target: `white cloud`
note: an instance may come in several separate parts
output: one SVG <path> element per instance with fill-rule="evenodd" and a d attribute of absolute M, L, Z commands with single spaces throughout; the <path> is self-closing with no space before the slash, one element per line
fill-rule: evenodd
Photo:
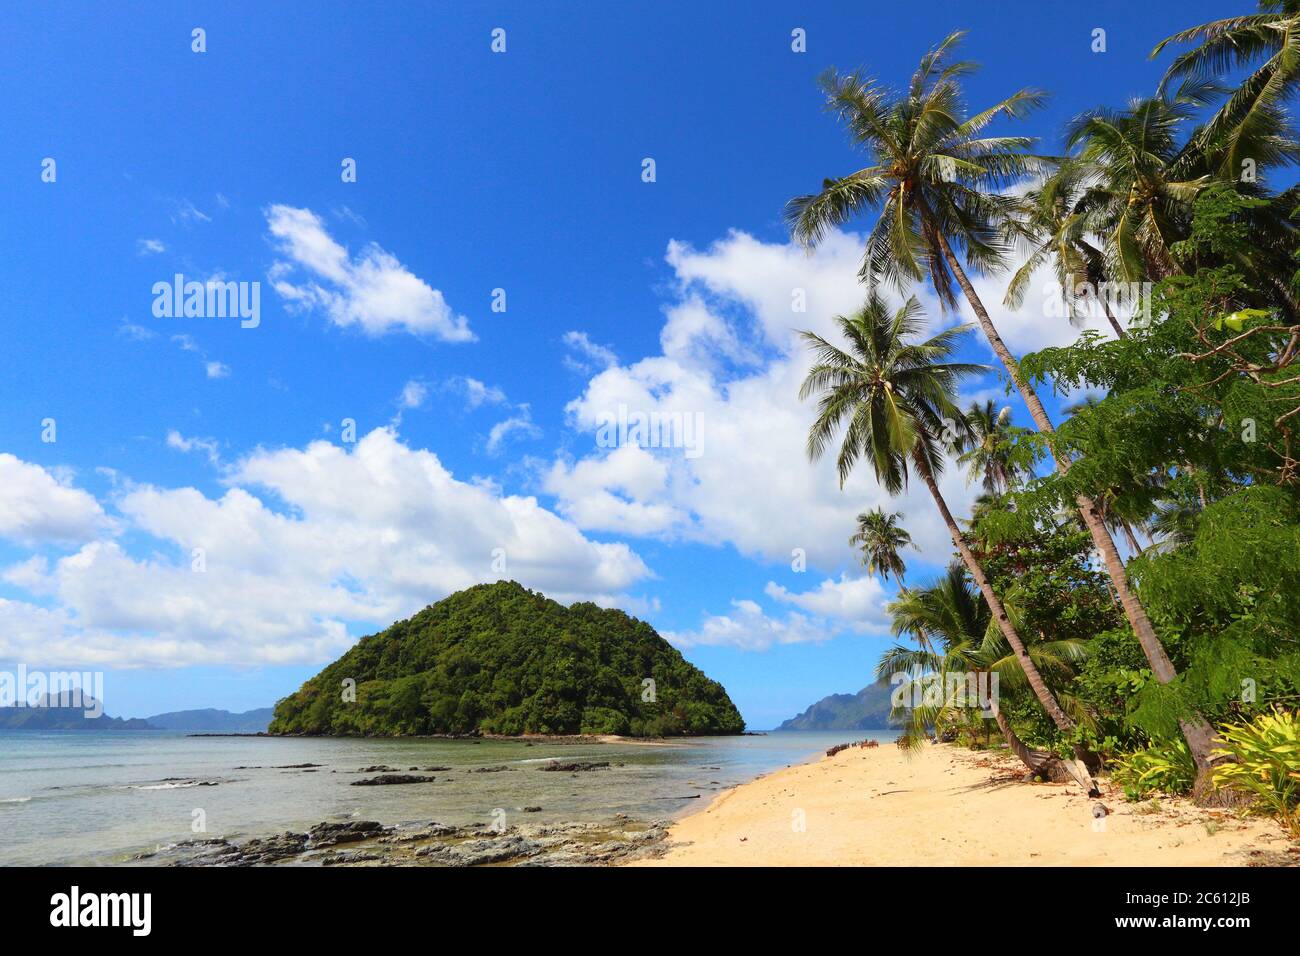
<path fill-rule="evenodd" d="M 171 218 L 174 223 L 189 225 L 196 222 L 211 222 L 211 217 L 199 209 L 187 198 L 173 202 Z"/>
<path fill-rule="evenodd" d="M 473 409 L 486 405 L 506 404 L 507 400 L 505 393 L 498 387 L 488 385 L 470 376 L 452 380 L 451 384 L 463 391 L 467 407 Z"/>
<path fill-rule="evenodd" d="M 894 595 L 886 593 L 879 579 L 873 576 L 850 577 L 842 573 L 838 580 L 828 579 L 821 582 L 816 589 L 804 592 L 793 592 L 774 582 L 768 582 L 764 592 L 775 600 L 790 604 L 821 617 L 833 619 L 860 633 L 889 633 L 890 619 L 884 608 Z"/>
<path fill-rule="evenodd" d="M 634 535 L 653 535 L 688 523 L 689 515 L 669 501 L 668 484 L 670 470 L 667 462 L 636 445 L 624 445 L 604 457 L 590 457 L 577 462 L 556 461 L 543 479 L 543 490 L 562 501 L 562 512 L 584 529 Z"/>
<path fill-rule="evenodd" d="M 207 361 L 205 364 L 205 370 L 206 374 L 209 379 L 218 379 L 228 377 L 230 373 L 230 369 L 228 365 L 218 361 Z"/>
<path fill-rule="evenodd" d="M 391 254 L 372 242 L 355 258 L 328 234 L 321 218 L 310 210 L 275 204 L 265 211 L 269 229 L 279 252 L 288 258 L 274 263 L 268 275 L 276 291 L 292 305 L 306 309 L 321 308 L 340 327 L 358 326 L 368 335 L 379 335 L 396 330 L 430 335 L 448 342 L 473 341 L 466 317 L 454 314 L 440 292 L 412 273 Z M 298 282 L 290 278 L 299 267 L 310 275 Z"/>
<path fill-rule="evenodd" d="M 320 440 L 305 447 L 255 451 L 226 470 L 227 492 L 214 499 L 193 488 L 128 487 L 114 502 L 132 541 L 153 541 L 135 555 L 120 541 L 103 534 L 50 564 L 27 560 L 6 569 L 5 580 L 35 596 L 49 596 L 51 608 L 20 600 L 0 602 L 0 656 L 48 665 L 90 663 L 120 666 L 319 663 L 350 645 L 349 632 L 376 630 L 472 583 L 510 578 L 559 598 L 637 607 L 644 603 L 625 591 L 651 572 L 627 544 L 595 542 L 531 497 L 504 495 L 489 485 L 457 480 L 431 452 L 408 447 L 390 429 L 377 429 L 347 449 Z M 92 537 L 105 523 L 99 504 L 83 491 L 63 487 L 36 466 L 0 455 L 0 528 L 19 540 Z M 182 450 L 207 450 L 204 442 L 171 433 L 167 444 Z"/>
<path fill-rule="evenodd" d="M 212 464 L 219 464 L 219 444 L 212 438 L 186 438 L 175 429 L 167 431 L 166 444 L 170 448 L 186 453 L 197 451 L 204 453 Z"/>
<path fill-rule="evenodd" d="M 166 246 L 161 240 L 148 238 L 138 240 L 137 245 L 138 255 L 145 256 L 156 254 L 160 254 L 166 251 Z"/>
<path fill-rule="evenodd" d="M 617 363 L 617 356 L 611 348 L 592 341 L 587 333 L 579 331 L 568 331 L 562 338 L 563 343 L 571 352 L 565 356 L 565 366 L 582 374 L 589 374 L 594 371 L 608 367 Z"/>
<path fill-rule="evenodd" d="M 118 327 L 118 334 L 137 342 L 150 340 L 155 337 L 155 333 L 145 327 L 138 324 L 132 323 L 123 318 Z"/>
<path fill-rule="evenodd" d="M 399 399 L 400 406 L 404 409 L 413 409 L 421 407 L 428 397 L 428 387 L 422 382 L 415 380 L 410 380 L 404 386 Z"/>
<path fill-rule="evenodd" d="M 532 421 L 530 405 L 525 403 L 516 406 L 516 413 L 494 425 L 489 432 L 486 448 L 489 454 L 497 454 L 506 440 L 518 437 L 529 438 L 541 437 L 541 429 Z"/>
<path fill-rule="evenodd" d="M 725 646 L 747 651 L 765 651 L 776 645 L 823 642 L 835 635 L 822 624 L 793 611 L 783 621 L 767 616 L 758 604 L 750 600 L 732 600 L 732 613 L 724 615 L 706 614 L 700 628 L 689 632 L 665 632 L 663 636 L 678 647 L 689 648 L 700 646 Z"/>
<path fill-rule="evenodd" d="M 813 566 L 835 571 L 855 561 L 847 543 L 858 513 L 877 506 L 904 513 L 904 524 L 931 565 L 943 566 L 951 549 L 950 538 L 924 485 L 917 480 L 897 499 L 889 496 L 865 467 L 858 469 L 840 490 L 832 456 L 810 465 L 804 448 L 814 404 L 796 399 L 810 360 L 794 334 L 799 327 L 830 334 L 833 316 L 859 308 L 865 295 L 855 276 L 862 249 L 857 238 L 836 232 L 812 256 L 791 245 L 763 243 L 734 231 L 703 253 L 677 242 L 669 243 L 667 259 L 677 277 L 679 306 L 669 305 L 661 354 L 603 370 L 588 381 L 582 394 L 566 406 L 571 426 L 593 438 L 591 454 L 552 464 L 541 477 L 543 490 L 556 497 L 558 510 L 584 529 L 694 539 L 713 544 L 730 544 L 745 555 L 783 564 L 801 547 Z M 599 426 L 622 405 L 631 412 L 694 415 L 700 426 L 698 457 L 688 457 L 682 448 L 636 448 L 637 454 L 595 448 Z M 951 467 L 939 482 L 953 512 L 965 514 L 977 492 Z M 802 299 L 808 311 L 794 311 Z M 634 467 L 639 480 L 627 478 Z"/>
<path fill-rule="evenodd" d="M 90 539 L 108 525 L 104 512 L 96 500 L 86 492 L 72 486 L 40 466 L 25 462 L 8 453 L 0 453 L 0 536 L 24 544 L 32 545 L 48 542 L 78 542 Z"/>
<path fill-rule="evenodd" d="M 1103 333 L 1107 337 L 1115 337 L 1103 312 L 1080 316 L 1077 325 L 1066 318 L 1059 285 L 1049 266 L 1036 270 L 1030 280 L 1021 306 L 1013 310 L 1002 304 L 1010 278 L 1019 263 L 1006 273 L 993 276 L 971 276 L 971 282 L 1003 339 L 1015 355 L 1019 356 L 1045 348 L 1066 346 L 1074 342 L 1083 330 L 1089 329 Z M 975 321 L 975 314 L 962 296 L 959 300 L 962 321 Z M 978 343 L 993 363 L 998 361 L 983 336 L 979 334 Z M 1127 325 L 1126 318 L 1120 313 L 1121 325 Z"/>

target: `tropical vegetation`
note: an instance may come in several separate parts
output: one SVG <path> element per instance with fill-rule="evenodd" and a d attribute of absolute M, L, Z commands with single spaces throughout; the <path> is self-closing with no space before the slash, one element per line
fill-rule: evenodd
<path fill-rule="evenodd" d="M 897 641 L 879 661 L 878 676 L 940 691 L 896 711 L 907 748 L 933 738 L 986 746 L 999 737 L 1035 776 L 1056 774 L 1053 754 L 1081 784 L 1104 767 L 1134 800 L 1159 792 L 1190 792 L 1205 803 L 1253 799 L 1295 829 L 1300 750 L 1295 735 L 1300 683 L 1300 196 L 1295 168 L 1300 156 L 1288 103 L 1300 85 L 1300 2 L 1265 0 L 1258 11 L 1179 31 L 1157 46 L 1154 57 L 1179 48 L 1157 90 L 1120 106 L 1089 109 L 1060 131 L 1058 156 L 1014 129 L 1045 101 L 1045 94 L 1029 87 L 980 110 L 966 107 L 963 86 L 977 65 L 956 57 L 962 34 L 951 34 L 925 55 L 907 84 L 897 89 L 863 71 L 824 73 L 822 93 L 866 164 L 786 206 L 792 235 L 809 247 L 865 215 L 862 311 L 836 320 L 834 339 L 803 332 L 812 363 L 799 398 L 818 398 L 808 436 L 808 456 L 818 459 L 838 440 L 838 479 L 865 465 L 891 495 L 915 475 L 930 491 L 960 560 L 928 585 L 903 586 L 889 608 Z M 957 360 L 966 325 L 921 340 L 922 311 L 909 289 L 926 285 L 941 311 L 968 307 L 1032 427 L 1017 426 L 1015 409 L 986 400 L 959 411 L 955 386 L 979 370 Z M 1106 333 L 1085 329 L 1067 346 L 1013 355 L 971 279 L 1001 280 L 1006 306 L 1042 301 L 1043 321 L 1104 319 Z M 934 478 L 952 462 L 983 490 L 967 517 L 954 517 Z M 972 709 L 949 676 L 998 675 L 1002 707 Z M 1048 394 L 1082 397 L 1055 423 L 1042 400 Z M 878 541 L 881 558 L 869 565 L 884 575 L 889 551 Z"/>

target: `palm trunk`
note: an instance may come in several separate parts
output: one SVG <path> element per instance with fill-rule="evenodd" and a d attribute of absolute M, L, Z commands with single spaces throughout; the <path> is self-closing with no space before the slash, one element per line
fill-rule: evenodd
<path fill-rule="evenodd" d="M 1125 569 L 1113 539 L 1100 516 L 1095 502 L 1081 494 L 1076 500 L 1082 517 L 1102 558 L 1128 620 L 1157 680 L 1162 683 L 1171 682 L 1177 674 L 1140 601 L 1129 585 Z M 1054 428 L 1036 393 L 1023 378 L 1018 363 L 1003 341 L 942 231 L 933 229 L 947 266 L 963 290 L 991 346 L 1010 375 L 1040 432 L 1051 434 Z M 1213 761 L 1212 751 L 1218 740 L 1209 724 L 1199 716 L 1179 723 L 1201 776 L 1207 776 Z M 1053 455 L 1057 469 L 1063 473 L 1069 472 L 1069 464 L 1064 457 Z M 922 214 L 930 219 L 930 210 L 923 205 Z"/>
<path fill-rule="evenodd" d="M 913 458 L 915 469 L 927 486 L 948 529 L 953 543 L 980 590 L 993 618 L 1006 639 L 1022 668 L 1030 687 L 1057 728 L 1064 733 L 1072 735 L 1075 725 L 1062 708 L 1038 670 L 1000 600 L 994 592 L 978 560 L 967 544 L 922 454 L 914 454 Z M 1080 785 L 1090 794 L 1097 792 L 1097 787 L 1086 767 L 1082 748 L 1075 747 L 1079 757 L 1073 772 Z"/>
<path fill-rule="evenodd" d="M 1032 771 L 1038 771 L 1038 766 L 1030 750 L 1015 733 L 1011 726 L 1009 721 L 999 708 L 995 710 L 995 717 L 998 727 L 1007 743 L 1010 750 Z"/>
<path fill-rule="evenodd" d="M 1102 305 L 1105 315 L 1113 329 L 1118 339 L 1123 339 L 1127 337 L 1127 333 L 1115 318 L 1106 299 L 1096 294 L 1095 297 Z"/>

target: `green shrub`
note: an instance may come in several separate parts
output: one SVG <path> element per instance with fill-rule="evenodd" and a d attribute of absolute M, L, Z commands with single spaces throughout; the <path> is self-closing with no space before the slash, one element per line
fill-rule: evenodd
<path fill-rule="evenodd" d="M 1181 739 L 1153 743 L 1149 748 L 1116 757 L 1111 773 L 1112 779 L 1122 787 L 1128 800 L 1137 802 L 1156 792 L 1178 794 L 1190 793 L 1196 776 L 1196 767 L 1185 742 Z"/>
<path fill-rule="evenodd" d="M 1214 769 L 1214 781 L 1216 786 L 1254 795 L 1262 807 L 1278 817 L 1292 835 L 1300 839 L 1300 739 L 1300 724 L 1296 714 L 1279 710 L 1273 713 L 1263 714 L 1248 723 L 1223 725 L 1219 731 L 1225 746 L 1215 751 L 1216 755 L 1230 757 L 1234 762 L 1221 764 Z"/>

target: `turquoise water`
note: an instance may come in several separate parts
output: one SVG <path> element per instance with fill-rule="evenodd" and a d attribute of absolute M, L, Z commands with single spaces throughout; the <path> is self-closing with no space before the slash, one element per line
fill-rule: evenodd
<path fill-rule="evenodd" d="M 128 861 L 136 854 L 197 837 L 249 838 L 291 830 L 302 831 L 319 822 L 366 818 L 387 824 L 434 821 L 458 826 L 493 822 L 494 810 L 504 810 L 509 821 L 533 823 L 603 820 L 620 813 L 639 819 L 664 819 L 702 808 L 719 791 L 780 767 L 809 760 L 837 743 L 867 738 L 892 741 L 894 732 L 773 733 L 765 736 L 697 738 L 665 745 L 558 743 L 490 740 L 191 737 L 169 732 L 10 732 L 0 732 L 0 865 L 109 864 Z M 445 766 L 430 784 L 351 787 L 360 768 L 381 763 L 407 774 L 411 767 Z M 539 770 L 548 759 L 609 761 L 618 767 L 574 774 Z M 474 773 L 475 767 L 510 767 L 502 772 Z M 309 772 L 283 765 L 317 763 Z M 524 806 L 540 806 L 543 810 L 521 815 Z"/>

